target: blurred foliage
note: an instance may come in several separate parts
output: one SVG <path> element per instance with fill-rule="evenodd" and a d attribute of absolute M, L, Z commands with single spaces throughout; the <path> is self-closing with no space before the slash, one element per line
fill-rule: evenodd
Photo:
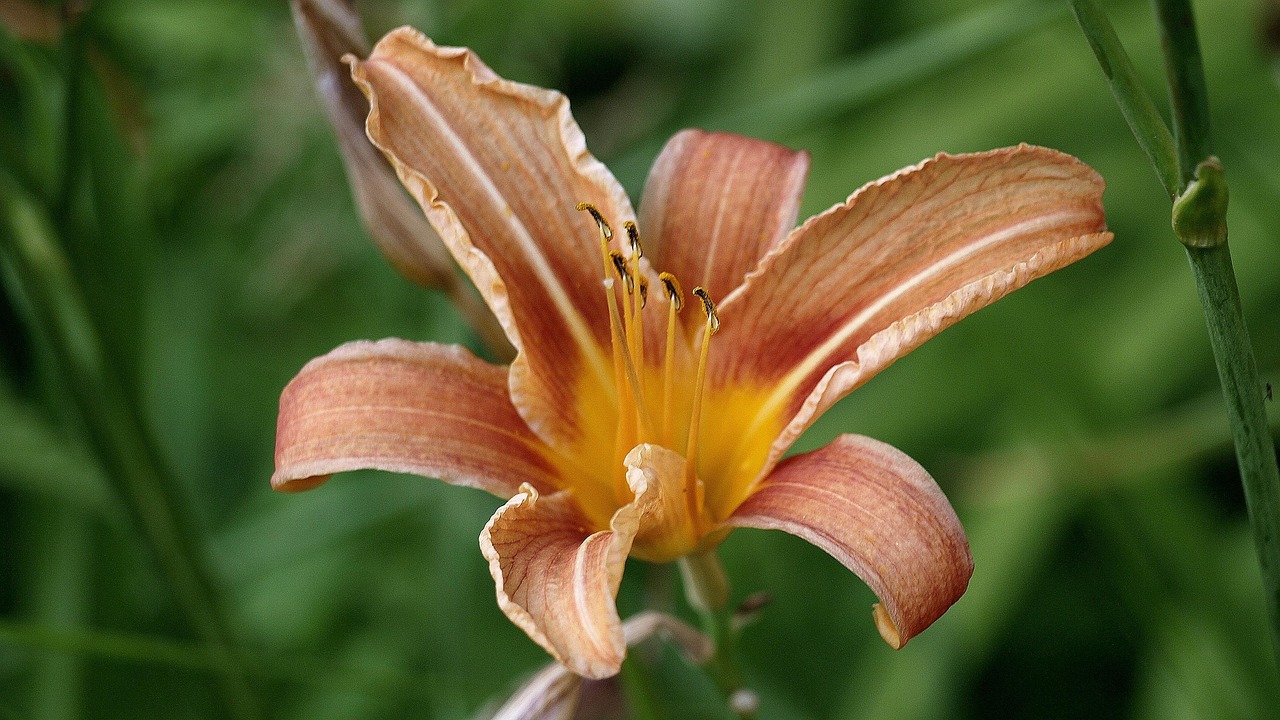
<path fill-rule="evenodd" d="M 969 593 L 929 631 L 896 654 L 882 645 L 870 621 L 871 591 L 821 551 L 783 534 L 739 530 L 722 547 L 737 598 L 767 589 L 775 598 L 743 636 L 744 664 L 765 718 L 1266 718 L 1280 706 L 1280 683 L 1268 643 L 1258 576 L 1202 316 L 1161 188 L 1124 124 L 1064 2 L 668 0 L 367 0 L 360 5 L 372 33 L 409 22 L 444 43 L 472 46 L 503 76 L 566 90 L 593 149 L 637 196 L 649 161 L 672 130 L 691 125 L 745 131 L 813 153 L 802 217 L 832 205 L 864 182 L 930 155 L 1033 142 L 1076 154 L 1104 174 L 1114 245 L 950 329 L 838 405 L 799 444 L 806 450 L 850 430 L 892 442 L 932 469 L 971 533 L 977 568 Z M 298 497 L 269 491 L 276 397 L 303 362 L 347 340 L 391 336 L 477 344 L 445 299 L 398 278 L 363 234 L 284 4 L 247 0 L 99 0 L 90 4 L 0 0 L 0 189 L 6 207 L 31 207 L 49 219 L 105 359 L 161 458 L 245 655 L 250 688 L 265 715 L 276 718 L 474 718 L 548 658 L 499 612 L 475 538 L 497 501 L 431 481 L 359 473 Z M 0 331 L 0 718 L 224 717 L 217 666 L 127 514 L 38 317 L 11 264 L 1 264 Z M 1218 148 L 1231 186 L 1230 228 L 1244 302 L 1264 376 L 1280 385 L 1280 151 L 1276 5 L 1207 0 L 1197 3 Z M 718 717 L 706 680 L 656 648 L 645 680 L 674 717 Z M 1107 8 L 1150 89 L 1160 88 L 1158 43 L 1147 3 L 1125 0 Z M 671 568 L 633 564 L 619 600 L 625 614 L 653 605 L 685 613 Z"/>

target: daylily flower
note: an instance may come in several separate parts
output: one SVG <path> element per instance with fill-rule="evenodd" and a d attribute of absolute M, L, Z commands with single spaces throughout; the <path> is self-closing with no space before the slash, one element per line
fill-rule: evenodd
<path fill-rule="evenodd" d="M 311 489 L 336 472 L 364 468 L 413 473 L 486 490 L 505 499 L 479 537 L 504 613 L 551 654 L 579 675 L 597 678 L 617 673 L 626 646 L 614 602 L 627 556 L 660 563 L 714 549 L 734 527 L 781 529 L 815 543 L 861 577 L 880 598 L 872 616 L 883 638 L 896 649 L 931 624 L 965 591 L 973 566 L 963 528 L 943 493 L 925 469 L 889 444 L 845 434 L 820 450 L 783 459 L 790 445 L 824 410 L 902 355 L 962 317 L 1106 244 L 1099 175 L 1069 155 L 1029 145 L 955 157 L 943 154 L 863 187 L 845 201 L 793 229 L 809 156 L 776 145 L 730 134 L 685 130 L 668 142 L 650 173 L 637 218 L 614 176 L 590 154 L 562 94 L 501 79 L 466 48 L 438 47 L 413 29 L 401 28 L 383 38 L 366 61 L 352 60 L 354 78 L 372 102 L 367 129 L 503 325 L 518 355 L 510 367 L 487 364 L 462 348 L 397 340 L 351 343 L 309 363 L 282 393 L 273 484 L 279 490 Z"/>

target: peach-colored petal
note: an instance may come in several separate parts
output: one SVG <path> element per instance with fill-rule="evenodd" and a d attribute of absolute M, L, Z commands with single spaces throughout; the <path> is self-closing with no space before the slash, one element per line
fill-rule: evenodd
<path fill-rule="evenodd" d="M 689 129 L 676 134 L 668 142 L 650 171 L 640 208 L 640 230 L 656 268 L 675 274 L 688 289 L 701 284 L 716 299 L 725 297 L 794 226 L 809 165 L 809 153 L 738 135 Z"/>
<path fill-rule="evenodd" d="M 583 677 L 571 672 L 558 662 L 549 664 L 532 677 L 513 694 L 489 720 L 574 720 L 584 682 Z"/>
<path fill-rule="evenodd" d="M 392 340 L 352 342 L 308 363 L 281 393 L 272 487 L 283 491 L 305 490 L 320 484 L 335 472 L 369 468 L 435 477 L 450 483 L 480 488 L 507 499 L 524 483 L 549 491 L 558 485 L 556 470 L 548 460 L 541 442 L 527 429 L 507 397 L 506 369 L 483 362 L 461 347 Z"/>
<path fill-rule="evenodd" d="M 641 444 L 632 449 L 624 459 L 627 481 L 635 495 L 640 519 L 639 528 L 631 554 L 639 558 L 653 562 L 670 562 L 690 552 L 697 544 L 700 538 L 690 508 L 689 490 L 686 486 L 686 462 L 683 456 L 662 446 L 650 444 Z"/>
<path fill-rule="evenodd" d="M 584 422 L 574 396 L 590 396 L 602 403 L 614 402 L 608 349 L 609 321 L 601 283 L 604 274 L 597 229 L 590 216 L 575 209 L 578 202 L 594 203 L 617 228 L 634 215 L 624 192 L 606 168 L 588 153 L 582 133 L 572 119 L 563 94 L 503 80 L 466 48 L 439 47 L 413 29 L 401 27 L 381 39 L 366 62 L 353 62 L 353 76 L 373 105 L 366 127 L 372 140 L 387 155 L 404 183 L 498 317 L 519 355 L 511 370 L 512 400 L 535 432 L 556 447 L 574 446 L 588 432 L 609 433 Z"/>
<path fill-rule="evenodd" d="M 592 532 L 589 522 L 568 490 L 544 496 L 528 485 L 495 513 L 480 536 L 480 543 L 496 585 L 499 606 L 513 622 L 569 669 L 587 678 L 602 678 L 616 674 L 625 655 L 625 640 L 614 601 L 640 517 L 634 503 L 623 507 L 614 516 L 609 529 Z"/>
<path fill-rule="evenodd" d="M 964 593 L 974 567 L 964 530 L 942 491 L 920 465 L 892 446 L 863 436 L 843 435 L 819 450 L 783 460 L 726 522 L 729 526 L 784 530 L 819 546 L 864 580 L 881 601 L 873 615 L 886 642 L 896 649 L 929 626 Z"/>
<path fill-rule="evenodd" d="M 708 386 L 768 388 L 756 417 L 709 429 L 710 439 L 725 435 L 753 437 L 756 428 L 785 425 L 760 473 L 761 478 L 821 412 L 899 357 L 963 317 L 1017 289 L 1104 246 L 1112 237 L 1105 229 L 1101 199 L 1104 183 L 1095 171 L 1072 157 L 1049 149 L 1023 145 L 984 153 L 939 156 L 863 187 L 843 203 L 806 222 L 781 243 L 739 289 L 720 305 L 721 329 L 712 347 L 708 373 Z M 735 488 L 736 498 L 714 498 L 718 506 L 732 507 L 750 488 Z"/>

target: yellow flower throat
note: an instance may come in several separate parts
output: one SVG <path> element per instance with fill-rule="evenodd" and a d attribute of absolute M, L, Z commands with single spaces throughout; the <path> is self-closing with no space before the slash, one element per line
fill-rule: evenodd
<path fill-rule="evenodd" d="M 663 272 L 659 276 L 667 304 L 665 342 L 660 363 L 646 359 L 644 313 L 649 294 L 649 281 L 641 266 L 643 250 L 636 224 L 629 221 L 623 224 L 630 248 L 629 257 L 609 248 L 614 236 L 611 226 L 593 205 L 581 202 L 577 209 L 591 214 L 600 231 L 600 252 L 604 277 L 602 284 L 608 306 L 614 389 L 617 405 L 616 426 L 608 472 L 613 502 L 609 512 L 632 501 L 633 494 L 626 478 L 625 457 L 638 445 L 646 443 L 661 446 L 681 454 L 685 458 L 683 492 L 687 516 L 691 521 L 692 537 L 679 541 L 674 538 L 659 538 L 650 552 L 645 552 L 643 527 L 636 554 L 665 560 L 667 554 L 688 552 L 694 547 L 674 547 L 701 539 L 716 522 L 706 507 L 706 491 L 699 474 L 699 441 L 707 360 L 711 337 L 718 331 L 720 322 L 713 302 L 704 288 L 696 286 L 691 293 L 700 300 L 705 317 L 691 386 L 688 380 L 689 343 L 678 317 L 685 304 L 682 289 L 674 274 Z M 584 508 L 597 522 L 604 519 L 589 506 Z M 656 522 L 666 525 L 675 518 L 665 518 Z M 676 372 L 683 361 L 685 372 Z M 616 292 L 619 282 L 624 292 Z"/>

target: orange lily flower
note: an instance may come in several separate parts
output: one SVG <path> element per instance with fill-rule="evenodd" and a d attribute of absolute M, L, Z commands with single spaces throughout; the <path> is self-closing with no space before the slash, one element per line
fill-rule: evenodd
<path fill-rule="evenodd" d="M 734 527 L 782 529 L 816 544 L 860 576 L 880 599 L 872 614 L 882 637 L 896 649 L 928 626 L 965 592 L 973 565 L 963 528 L 943 493 L 924 468 L 893 447 L 863 436 L 843 435 L 819 450 L 782 460 L 794 440 L 826 409 L 896 359 L 972 311 L 1109 243 L 1101 207 L 1102 179 L 1068 154 L 1027 146 L 957 156 L 943 154 L 863 187 L 844 202 L 794 228 L 808 154 L 732 134 L 684 130 L 667 143 L 649 175 L 638 219 L 617 180 L 588 151 L 563 94 L 502 79 L 466 48 L 440 47 L 410 28 L 383 37 L 366 61 L 351 60 L 354 78 L 372 102 L 366 129 L 496 314 L 518 355 L 510 367 L 488 364 L 459 347 L 395 340 L 349 343 L 306 365 L 281 396 L 273 487 L 288 491 L 313 488 L 335 472 L 366 468 L 418 474 L 483 489 L 506 499 L 479 536 L 504 613 L 573 672 L 598 679 L 617 672 L 627 647 L 614 602 L 627 556 L 660 563 L 715 548 Z"/>

